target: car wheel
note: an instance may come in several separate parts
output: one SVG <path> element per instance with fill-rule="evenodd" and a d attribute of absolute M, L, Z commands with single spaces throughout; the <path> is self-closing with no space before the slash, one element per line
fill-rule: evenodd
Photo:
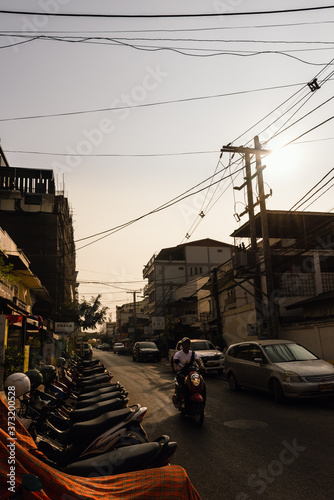
<path fill-rule="evenodd" d="M 232 373 L 231 372 L 228 376 L 228 381 L 230 390 L 234 392 L 235 392 L 241 389 L 234 374 Z"/>
<path fill-rule="evenodd" d="M 281 404 L 282 404 L 285 402 L 285 398 L 280 382 L 276 379 L 274 379 L 271 384 L 272 390 L 276 403 Z"/>
<path fill-rule="evenodd" d="M 136 359 L 134 355 L 133 354 L 132 358 L 135 363 Z"/>

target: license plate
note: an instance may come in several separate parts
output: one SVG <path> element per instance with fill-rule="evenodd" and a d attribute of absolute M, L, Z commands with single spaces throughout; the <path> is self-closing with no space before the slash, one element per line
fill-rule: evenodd
<path fill-rule="evenodd" d="M 206 366 L 216 366 L 217 363 L 214 361 L 208 361 L 206 364 Z"/>
<path fill-rule="evenodd" d="M 322 392 L 333 391 L 334 389 L 334 384 L 320 384 L 319 386 L 319 390 Z"/>

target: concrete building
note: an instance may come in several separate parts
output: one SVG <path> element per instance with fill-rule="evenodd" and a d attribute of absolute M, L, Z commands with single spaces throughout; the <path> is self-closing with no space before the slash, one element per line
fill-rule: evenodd
<path fill-rule="evenodd" d="M 212 269 L 231 259 L 234 249 L 233 245 L 207 238 L 179 245 L 175 247 L 162 249 L 158 254 L 154 255 L 145 266 L 143 272 L 143 277 L 148 279 L 148 282 L 144 289 L 144 295 L 148 297 L 148 302 L 147 313 L 151 316 L 164 316 L 170 312 L 170 304 L 176 300 L 176 290 L 183 286 L 191 281 L 195 281 L 199 278 L 207 276 Z M 180 290 L 178 291 L 177 300 L 180 300 Z"/>
<path fill-rule="evenodd" d="M 24 355 L 24 364 L 22 368 L 28 369 L 29 366 L 38 366 L 39 362 L 43 360 L 43 341 L 49 333 L 49 321 L 40 317 L 36 311 L 36 304 L 48 307 L 53 301 L 39 279 L 31 270 L 29 261 L 24 253 L 18 249 L 15 243 L 4 230 L 0 228 L 0 259 L 1 263 L 0 274 L 0 389 L 3 382 L 4 363 L 5 349 L 14 347 Z"/>
<path fill-rule="evenodd" d="M 218 268 L 217 273 L 219 304 L 219 313 L 221 317 L 223 337 L 227 345 L 236 342 L 266 337 L 269 331 L 268 325 L 271 320 L 276 322 L 278 337 L 298 341 L 320 356 L 330 360 L 334 358 L 334 213 L 267 211 L 270 248 L 270 266 L 274 287 L 269 295 L 267 286 L 260 215 L 255 216 L 256 236 L 258 240 L 256 252 L 243 245 L 231 260 Z M 244 240 L 250 236 L 249 222 L 232 233 L 233 238 Z M 260 300 L 256 300 L 256 278 L 260 286 Z"/>
<path fill-rule="evenodd" d="M 49 317 L 55 314 L 65 302 L 72 302 L 77 298 L 75 260 L 75 249 L 73 233 L 72 213 L 67 199 L 64 194 L 56 192 L 53 171 L 41 169 L 10 167 L 1 148 L 0 149 L 0 214 L 2 227 L 29 258 L 31 269 L 39 278 L 48 291 L 53 301 L 53 309 L 40 307 L 38 314 Z"/>

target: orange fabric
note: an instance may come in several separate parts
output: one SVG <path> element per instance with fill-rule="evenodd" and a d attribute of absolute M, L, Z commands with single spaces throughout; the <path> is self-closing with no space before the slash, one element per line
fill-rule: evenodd
<path fill-rule="evenodd" d="M 39 492 L 23 492 L 23 499 L 56 500 L 152 500 L 156 499 L 167 500 L 174 498 L 180 500 L 202 500 L 191 483 L 185 470 L 179 466 L 169 466 L 124 474 L 97 478 L 85 478 L 68 475 L 58 471 L 43 463 L 38 457 L 44 456 L 37 449 L 33 439 L 19 421 L 15 419 L 15 441 L 8 433 L 8 408 L 0 396 L 0 499 L 7 499 L 13 495 L 8 489 L 8 484 L 10 469 L 9 461 L 11 457 L 9 444 L 15 442 L 15 491 L 17 492 L 22 482 L 22 475 L 28 473 L 37 476 L 43 484 L 43 490 Z"/>

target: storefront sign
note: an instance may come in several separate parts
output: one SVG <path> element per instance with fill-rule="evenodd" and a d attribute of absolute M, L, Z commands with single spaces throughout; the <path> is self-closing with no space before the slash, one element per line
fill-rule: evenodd
<path fill-rule="evenodd" d="M 58 333 L 62 333 L 60 332 L 67 333 L 73 333 L 74 331 L 74 322 L 55 322 L 55 332 Z"/>

